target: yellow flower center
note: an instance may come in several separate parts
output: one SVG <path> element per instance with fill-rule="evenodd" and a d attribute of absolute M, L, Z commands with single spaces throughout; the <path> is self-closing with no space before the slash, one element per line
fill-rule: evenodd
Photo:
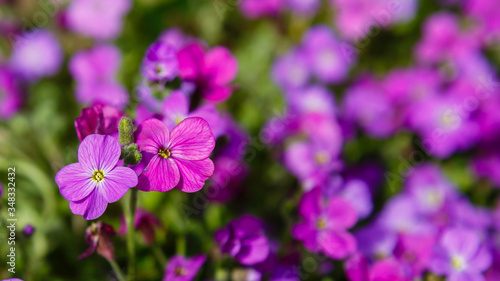
<path fill-rule="evenodd" d="M 325 152 L 320 152 L 316 154 L 315 157 L 316 162 L 321 165 L 327 164 L 330 160 L 329 154 Z"/>
<path fill-rule="evenodd" d="M 171 156 L 171 154 L 169 150 L 167 149 L 159 149 L 158 154 L 160 156 L 166 159 L 170 158 Z"/>
<path fill-rule="evenodd" d="M 104 180 L 105 177 L 103 171 L 101 170 L 95 170 L 91 178 L 92 178 L 92 180 L 96 182 L 100 182 L 100 181 Z"/>
<path fill-rule="evenodd" d="M 177 276 L 181 276 L 185 275 L 186 271 L 183 267 L 176 267 L 175 270 L 175 275 Z"/>
<path fill-rule="evenodd" d="M 317 223 L 317 228 L 320 230 L 322 230 L 326 228 L 326 223 L 325 219 L 322 218 L 318 220 Z"/>
<path fill-rule="evenodd" d="M 452 266 L 458 271 L 462 271 L 461 270 L 465 269 L 465 262 L 463 258 L 459 256 L 456 256 L 451 259 Z"/>

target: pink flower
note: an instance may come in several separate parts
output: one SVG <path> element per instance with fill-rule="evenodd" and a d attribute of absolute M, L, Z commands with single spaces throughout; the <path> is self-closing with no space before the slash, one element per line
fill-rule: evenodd
<path fill-rule="evenodd" d="M 182 79 L 196 83 L 198 90 L 205 99 L 209 101 L 216 102 L 222 101 L 228 98 L 231 94 L 233 89 L 228 84 L 236 77 L 238 65 L 236 60 L 229 50 L 223 47 L 216 47 L 205 53 L 204 49 L 199 44 L 193 43 L 178 51 L 179 73 Z"/>
<path fill-rule="evenodd" d="M 208 158 L 215 147 L 215 139 L 209 125 L 204 119 L 197 117 L 191 117 L 185 119 L 170 131 L 164 123 L 157 119 L 149 119 L 145 121 L 138 127 L 136 140 L 140 151 L 150 153 L 154 155 L 147 166 L 139 177 L 138 189 L 145 191 L 169 191 L 175 187 L 184 192 L 195 192 L 201 189 L 207 179 L 211 177 L 214 171 L 214 165 L 211 159 Z"/>
<path fill-rule="evenodd" d="M 89 135 L 94 134 L 111 135 L 118 139 L 118 124 L 121 118 L 125 115 L 115 108 L 111 106 L 97 104 L 91 107 L 82 109 L 80 116 L 75 120 L 75 126 L 79 140 L 82 141 Z"/>
<path fill-rule="evenodd" d="M 108 203 L 112 203 L 118 201 L 127 192 L 129 188 L 136 186 L 138 181 L 136 173 L 130 168 L 116 166 L 121 153 L 121 149 L 117 139 L 107 135 L 100 135 L 94 134 L 86 137 L 80 145 L 78 152 L 79 163 L 74 163 L 64 167 L 56 175 L 55 180 L 63 197 L 70 201 L 70 209 L 74 214 L 81 215 L 87 220 L 92 220 L 101 216 L 106 209 Z"/>

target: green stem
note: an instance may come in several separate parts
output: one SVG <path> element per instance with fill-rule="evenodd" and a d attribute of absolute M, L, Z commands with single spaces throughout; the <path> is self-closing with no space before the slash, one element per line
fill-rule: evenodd
<path fill-rule="evenodd" d="M 119 281 L 126 281 L 125 277 L 115 260 L 108 260 Z"/>
<path fill-rule="evenodd" d="M 154 246 L 153 248 L 154 254 L 155 255 L 157 260 L 159 264 L 163 267 L 166 265 L 167 261 L 167 259 L 162 250 L 158 246 Z"/>
<path fill-rule="evenodd" d="M 177 254 L 185 256 L 186 248 L 186 240 L 184 234 L 182 234 L 177 238 L 176 249 Z"/>
<path fill-rule="evenodd" d="M 125 216 L 127 228 L 127 241 L 128 263 L 128 269 L 127 273 L 129 281 L 135 280 L 135 234 L 134 221 L 135 213 L 137 202 L 137 188 L 132 188 L 130 195 L 130 199 L 128 205 L 125 209 Z"/>

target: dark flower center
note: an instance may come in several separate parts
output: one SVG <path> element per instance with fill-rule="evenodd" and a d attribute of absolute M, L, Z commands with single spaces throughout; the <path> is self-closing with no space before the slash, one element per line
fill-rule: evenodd
<path fill-rule="evenodd" d="M 92 180 L 96 182 L 100 182 L 100 181 L 104 180 L 105 177 L 103 171 L 101 170 L 95 170 L 92 176 Z"/>
<path fill-rule="evenodd" d="M 166 159 L 170 158 L 171 156 L 171 152 L 167 149 L 159 149 L 158 154 L 160 156 Z"/>
<path fill-rule="evenodd" d="M 180 267 L 176 267 L 175 270 L 175 275 L 177 276 L 181 276 L 185 275 L 186 271 L 184 268 L 179 266 Z"/>

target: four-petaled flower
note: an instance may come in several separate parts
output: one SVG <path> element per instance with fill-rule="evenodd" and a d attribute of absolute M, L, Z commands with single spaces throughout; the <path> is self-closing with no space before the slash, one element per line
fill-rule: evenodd
<path fill-rule="evenodd" d="M 70 209 L 75 214 L 81 215 L 87 220 L 92 220 L 101 216 L 104 212 L 108 203 L 112 203 L 117 201 L 131 188 L 137 185 L 138 181 L 136 173 L 131 168 L 116 166 L 121 153 L 121 148 L 117 140 L 111 136 L 94 134 L 86 137 L 80 145 L 78 152 L 78 157 L 79 163 L 74 163 L 64 167 L 56 175 L 55 180 L 63 197 L 70 201 Z"/>
<path fill-rule="evenodd" d="M 170 131 L 164 123 L 156 119 L 149 119 L 145 121 L 138 127 L 136 140 L 140 151 L 146 152 L 154 155 L 147 166 L 139 177 L 138 189 L 144 191 L 169 191 L 175 187 L 184 192 L 195 192 L 201 189 L 208 178 L 211 177 L 214 171 L 214 165 L 211 159 L 208 158 L 215 147 L 215 138 L 208 124 L 204 119 L 196 117 L 191 117 L 185 119 Z"/>

